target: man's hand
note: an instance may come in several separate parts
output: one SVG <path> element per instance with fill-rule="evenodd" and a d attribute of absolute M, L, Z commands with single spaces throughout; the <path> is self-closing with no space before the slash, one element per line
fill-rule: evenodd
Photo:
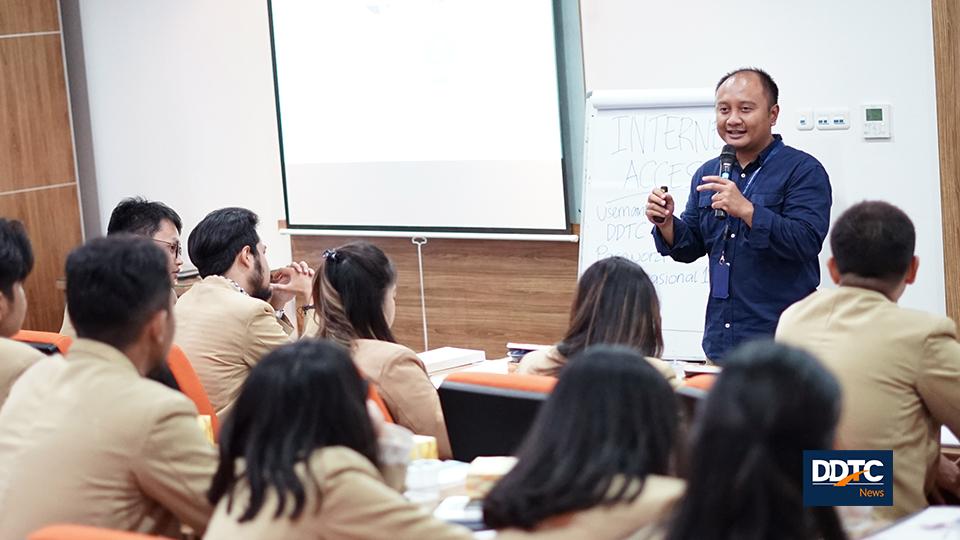
<path fill-rule="evenodd" d="M 665 227 L 672 227 L 673 223 L 672 217 L 674 212 L 675 206 L 674 200 L 671 194 L 665 193 L 659 188 L 655 188 L 648 197 L 647 203 L 645 209 L 645 215 L 650 222 L 662 229 Z"/>
<path fill-rule="evenodd" d="M 312 279 L 315 272 L 304 261 L 291 263 L 287 266 L 272 272 L 270 277 L 272 294 L 270 303 L 278 309 L 295 297 L 300 305 L 309 304 L 312 291 Z"/>
<path fill-rule="evenodd" d="M 754 205 L 742 195 L 737 186 L 733 181 L 716 176 L 706 176 L 702 178 L 702 183 L 696 187 L 697 192 L 708 191 L 714 191 L 711 208 L 725 210 L 729 216 L 742 219 L 748 226 L 752 227 L 752 220 L 754 212 Z"/>
<path fill-rule="evenodd" d="M 675 208 L 675 203 L 671 194 L 663 192 L 660 188 L 655 188 L 648 197 L 645 209 L 645 214 L 648 220 L 659 228 L 660 233 L 667 245 L 672 246 L 674 242 L 674 221 L 673 217 Z"/>

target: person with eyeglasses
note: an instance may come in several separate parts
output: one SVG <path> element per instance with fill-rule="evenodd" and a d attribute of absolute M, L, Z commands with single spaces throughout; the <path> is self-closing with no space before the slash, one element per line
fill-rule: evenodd
<path fill-rule="evenodd" d="M 178 213 L 162 202 L 149 201 L 142 197 L 131 197 L 121 200 L 111 213 L 107 231 L 108 236 L 124 233 L 148 237 L 158 244 L 168 256 L 168 265 L 172 285 L 176 285 L 178 274 L 183 264 L 182 253 L 182 246 L 179 235 L 182 231 L 182 222 Z M 70 320 L 69 313 L 65 310 L 62 326 L 59 333 L 76 339 L 76 332 Z"/>

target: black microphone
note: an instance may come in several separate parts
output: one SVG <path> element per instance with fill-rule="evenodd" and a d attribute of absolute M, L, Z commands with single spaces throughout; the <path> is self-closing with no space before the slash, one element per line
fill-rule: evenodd
<path fill-rule="evenodd" d="M 729 180 L 730 178 L 733 165 L 736 159 L 736 151 L 731 145 L 727 144 L 722 149 L 720 156 L 721 169 L 720 170 L 720 177 Z M 726 219 L 727 213 L 721 209 L 715 209 L 714 212 L 715 218 L 721 220 Z"/>

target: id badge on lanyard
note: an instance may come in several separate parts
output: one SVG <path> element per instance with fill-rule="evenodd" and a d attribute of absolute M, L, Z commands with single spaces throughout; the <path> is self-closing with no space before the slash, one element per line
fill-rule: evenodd
<path fill-rule="evenodd" d="M 730 265 L 722 254 L 721 257 L 713 266 L 711 273 L 711 294 L 712 298 L 725 299 L 729 297 Z"/>

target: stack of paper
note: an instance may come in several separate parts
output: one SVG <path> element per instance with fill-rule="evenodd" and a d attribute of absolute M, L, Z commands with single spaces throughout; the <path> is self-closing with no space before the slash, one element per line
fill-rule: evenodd
<path fill-rule="evenodd" d="M 424 364 L 428 374 L 432 374 L 440 371 L 485 362 L 485 351 L 479 350 L 463 349 L 451 347 L 443 347 L 441 348 L 419 353 L 418 356 Z"/>

